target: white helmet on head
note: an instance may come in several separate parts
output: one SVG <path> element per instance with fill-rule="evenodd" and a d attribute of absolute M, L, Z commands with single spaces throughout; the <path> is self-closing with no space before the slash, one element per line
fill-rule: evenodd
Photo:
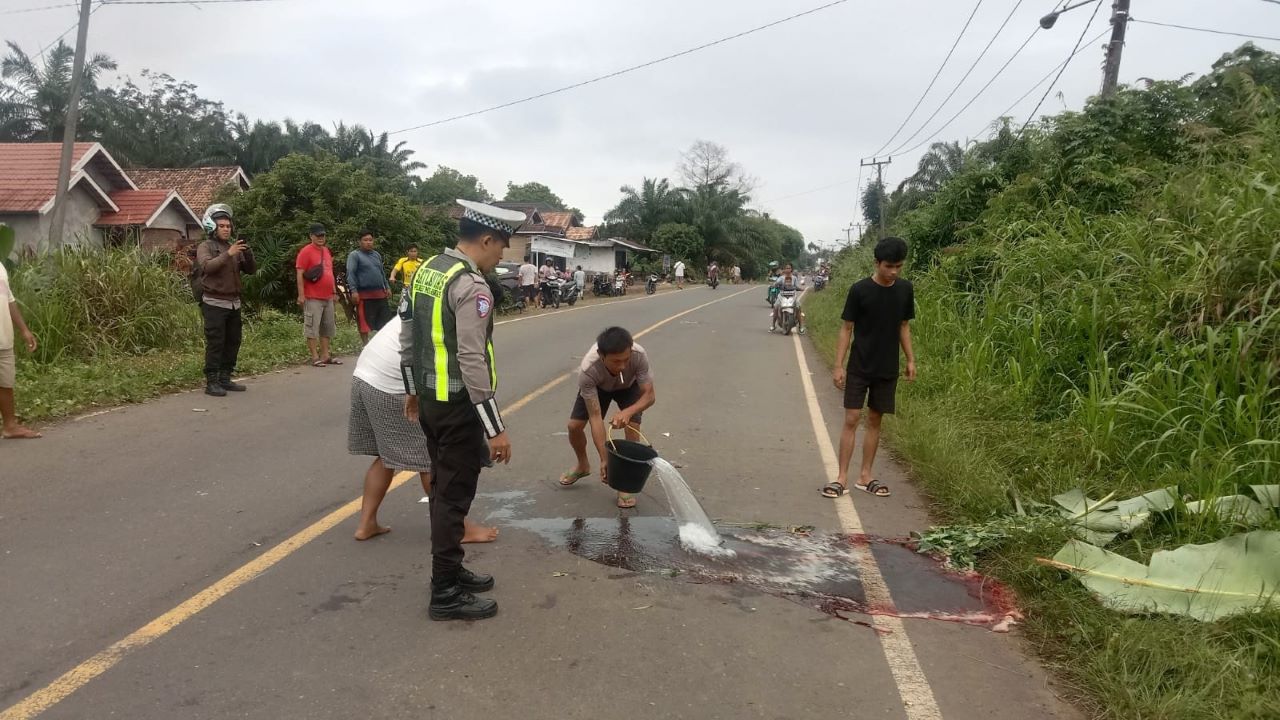
<path fill-rule="evenodd" d="M 234 217 L 231 209 L 227 204 L 218 203 L 208 207 L 205 212 L 202 221 L 202 225 L 206 232 L 211 235 L 216 231 L 216 220 L 220 217 L 224 217 L 230 220 Z"/>

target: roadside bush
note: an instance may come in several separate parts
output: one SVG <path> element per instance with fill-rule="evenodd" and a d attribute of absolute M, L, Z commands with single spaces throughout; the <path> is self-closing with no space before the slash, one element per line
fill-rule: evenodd
<path fill-rule="evenodd" d="M 87 359 L 108 354 L 144 354 L 155 351 L 195 347 L 202 339 L 198 307 L 192 301 L 186 279 L 171 269 L 171 256 L 133 248 L 101 250 L 68 249 L 26 260 L 11 272 L 12 286 L 26 320 L 41 342 L 33 360 L 41 364 L 67 359 Z"/>

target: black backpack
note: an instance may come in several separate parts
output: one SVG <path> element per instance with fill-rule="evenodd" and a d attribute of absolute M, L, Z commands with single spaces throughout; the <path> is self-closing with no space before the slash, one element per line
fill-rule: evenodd
<path fill-rule="evenodd" d="M 190 286 L 194 302 L 198 304 L 202 302 L 204 289 L 203 282 L 203 276 L 198 259 L 198 250 L 201 244 L 209 242 L 207 239 L 199 243 L 194 244 L 189 251 L 189 255 L 191 262 L 191 268 L 188 275 L 188 279 Z M 214 258 L 218 255 L 216 244 L 215 249 Z"/>

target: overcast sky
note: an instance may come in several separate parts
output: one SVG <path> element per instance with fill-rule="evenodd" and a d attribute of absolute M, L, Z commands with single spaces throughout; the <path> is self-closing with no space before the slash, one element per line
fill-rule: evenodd
<path fill-rule="evenodd" d="M 639 185 L 642 177 L 673 177 L 680 152 L 699 138 L 721 143 L 758 181 L 755 206 L 802 231 L 809 242 L 832 243 L 853 220 L 859 160 L 883 146 L 923 91 L 974 6 L 974 0 L 854 0 L 715 47 L 575 90 L 440 126 L 399 134 L 428 166 L 445 165 L 476 175 L 499 198 L 508 182 L 542 181 L 595 222 L 617 201 L 621 184 Z M 92 17 L 89 50 L 110 54 L 128 76 L 149 68 L 198 84 L 201 93 L 253 118 L 359 122 L 377 131 L 406 128 L 543 92 L 689 48 L 824 4 L 824 0 L 475 0 L 284 0 L 263 3 L 104 7 Z M 1070 53 L 1093 9 L 1092 4 L 1064 14 L 1052 30 L 1039 32 L 1011 67 L 938 139 L 980 138 L 989 123 Z M 1131 23 L 1120 81 L 1199 74 L 1245 39 Z M 1280 36 L 1280 4 L 1257 0 L 1132 0 L 1134 18 L 1248 33 Z M 1055 6 L 1052 0 L 1024 0 L 1007 27 L 958 93 L 916 141 L 929 135 L 975 94 L 1037 26 L 1037 19 Z M 899 142 L 930 115 L 987 43 L 1018 0 L 985 0 L 951 61 Z M 1079 108 L 1100 85 L 1101 40 L 1076 56 L 1040 113 Z M 75 22 L 75 8 L 0 16 L 0 39 L 15 40 L 32 54 Z M 885 179 L 892 186 L 910 173 L 921 150 L 894 156 Z M 54 4 L 56 0 L 0 0 L 0 10 Z M 1104 32 L 1111 5 L 1105 0 L 1087 37 Z M 1009 114 L 1025 119 L 1042 94 L 1034 92 Z M 1280 42 L 1256 41 L 1261 47 L 1280 52 Z"/>

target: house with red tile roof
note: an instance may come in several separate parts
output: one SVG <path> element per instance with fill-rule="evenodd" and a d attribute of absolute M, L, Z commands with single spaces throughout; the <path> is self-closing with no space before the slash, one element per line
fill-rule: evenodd
<path fill-rule="evenodd" d="M 135 168 L 129 170 L 129 175 L 141 189 L 154 190 L 174 189 L 196 214 L 203 216 L 204 212 L 219 194 L 226 189 L 241 191 L 248 190 L 251 185 L 249 178 L 239 166 L 210 166 L 189 168 Z"/>
<path fill-rule="evenodd" d="M 75 143 L 73 152 L 62 246 L 96 246 L 138 243 L 146 247 L 177 247 L 189 238 L 193 228 L 199 229 L 200 218 L 174 187 L 143 190 L 100 143 Z M 0 220 L 16 231 L 15 253 L 31 252 L 48 245 L 61 151 L 61 143 L 0 143 Z"/>

